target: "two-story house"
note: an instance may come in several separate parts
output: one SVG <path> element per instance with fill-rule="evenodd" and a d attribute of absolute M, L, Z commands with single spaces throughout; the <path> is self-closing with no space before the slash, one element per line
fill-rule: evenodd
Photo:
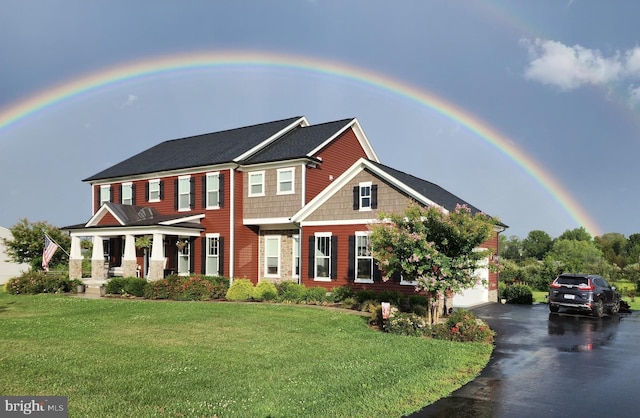
<path fill-rule="evenodd" d="M 413 284 L 400 280 L 383 282 L 369 250 L 368 224 L 377 220 L 379 212 L 403 212 L 411 199 L 422 205 L 436 205 L 451 211 L 458 204 L 465 204 L 475 211 L 479 210 L 436 185 L 381 164 L 357 120 L 347 119 L 311 126 L 304 116 L 163 142 L 84 180 L 92 186 L 93 215 L 87 223 L 66 227 L 71 236 L 70 277 L 81 278 L 81 238 L 92 236 L 92 282 L 99 283 L 110 275 L 143 276 L 155 281 L 171 273 L 217 275 L 249 279 L 255 283 L 261 280 L 293 280 L 310 287 L 349 286 L 353 288 L 397 289 L 409 294 L 414 291 Z M 462 305 L 497 299 L 497 276 L 483 268 L 489 286 L 479 285 L 456 300 Z M 151 237 L 151 249 L 136 248 L 136 238 Z M 497 252 L 498 234 L 484 245 Z"/>

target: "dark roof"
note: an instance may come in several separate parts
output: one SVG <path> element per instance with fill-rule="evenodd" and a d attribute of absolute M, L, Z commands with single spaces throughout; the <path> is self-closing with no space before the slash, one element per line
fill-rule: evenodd
<path fill-rule="evenodd" d="M 301 118 L 301 116 L 287 119 L 201 135 L 166 141 L 146 150 L 83 180 L 89 181 L 142 174 L 186 168 L 226 163 L 230 162 Z"/>
<path fill-rule="evenodd" d="M 252 164 L 308 157 L 309 153 L 338 132 L 354 120 L 354 118 L 297 128 L 287 133 L 280 139 L 270 144 L 260 151 L 241 162 L 243 164 Z"/>
<path fill-rule="evenodd" d="M 455 210 L 457 205 L 465 205 L 470 208 L 473 214 L 481 212 L 480 210 L 462 199 L 435 184 L 376 162 L 370 161 L 373 164 L 402 183 L 408 186 L 439 205 L 451 212 Z"/>

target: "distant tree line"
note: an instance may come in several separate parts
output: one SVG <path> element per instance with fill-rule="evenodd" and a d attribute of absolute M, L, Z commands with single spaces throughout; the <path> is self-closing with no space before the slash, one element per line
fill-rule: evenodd
<path fill-rule="evenodd" d="M 537 290 L 548 290 L 548 284 L 560 273 L 581 273 L 600 274 L 612 282 L 625 281 L 640 283 L 640 234 L 633 234 L 628 237 L 619 233 L 608 233 L 593 238 L 583 227 L 565 231 L 565 232 L 555 239 L 543 230 L 533 230 L 523 239 L 516 236 L 500 236 L 499 249 L 501 269 L 500 280 L 506 283 L 525 283 Z"/>

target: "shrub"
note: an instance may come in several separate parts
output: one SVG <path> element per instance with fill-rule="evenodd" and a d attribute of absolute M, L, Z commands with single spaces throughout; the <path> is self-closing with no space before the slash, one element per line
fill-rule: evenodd
<path fill-rule="evenodd" d="M 371 312 L 381 305 L 377 300 L 367 300 L 359 304 L 359 310 L 362 312 Z"/>
<path fill-rule="evenodd" d="M 169 281 L 165 279 L 161 280 L 153 281 L 147 283 L 144 288 L 144 297 L 148 299 L 154 299 L 152 300 L 163 299 L 170 299 L 170 293 Z"/>
<path fill-rule="evenodd" d="M 354 308 L 358 306 L 358 304 L 357 300 L 353 297 L 350 297 L 345 299 L 340 302 L 340 306 L 345 309 L 356 309 Z"/>
<path fill-rule="evenodd" d="M 106 284 L 106 293 L 110 294 L 127 295 L 132 295 L 138 297 L 143 297 L 145 292 L 145 287 L 147 283 L 146 279 L 133 277 L 116 277 L 109 280 Z"/>
<path fill-rule="evenodd" d="M 174 297 L 175 300 L 194 301 L 198 301 L 211 300 L 214 292 L 214 286 L 211 281 L 196 275 L 197 276 L 191 276 L 186 278 L 180 287 L 179 290 Z"/>
<path fill-rule="evenodd" d="M 278 291 L 278 300 L 282 302 L 286 302 L 299 303 L 305 299 L 307 290 L 305 286 L 291 281 L 283 281 L 275 285 Z"/>
<path fill-rule="evenodd" d="M 307 289 L 305 297 L 305 301 L 309 304 L 321 304 L 327 300 L 327 292 L 325 288 L 321 287 L 314 287 Z"/>
<path fill-rule="evenodd" d="M 401 292 L 394 290 L 384 290 L 377 295 L 376 299 L 380 302 L 388 302 L 395 306 L 399 306 L 403 298 L 403 294 Z"/>
<path fill-rule="evenodd" d="M 533 295 L 530 287 L 526 285 L 522 284 L 512 284 L 505 287 L 502 298 L 506 299 L 506 303 L 517 304 L 533 304 Z"/>
<path fill-rule="evenodd" d="M 372 290 L 360 290 L 355 293 L 356 300 L 361 304 L 369 300 L 377 300 L 376 292 Z"/>
<path fill-rule="evenodd" d="M 493 341 L 494 333 L 486 323 L 480 319 L 476 318 L 472 312 L 464 309 L 458 309 L 450 315 L 445 323 L 437 324 L 432 327 L 432 336 L 437 339 L 440 339 L 463 342 L 479 342 L 490 343 Z"/>
<path fill-rule="evenodd" d="M 63 275 L 58 275 L 48 274 L 42 271 L 30 270 L 22 273 L 20 276 L 8 280 L 5 286 L 5 292 L 12 294 L 27 294 L 50 293 L 59 293 L 68 292 L 74 287 L 70 279 Z"/>
<path fill-rule="evenodd" d="M 230 280 L 228 277 L 222 276 L 202 276 L 202 278 L 208 280 L 212 283 L 213 287 L 213 291 L 211 295 L 211 299 L 220 299 L 224 298 L 229 288 Z"/>
<path fill-rule="evenodd" d="M 253 293 L 254 288 L 252 283 L 247 279 L 235 279 L 226 294 L 226 299 L 233 301 L 247 301 L 252 299 Z"/>
<path fill-rule="evenodd" d="M 333 288 L 331 292 L 331 298 L 334 302 L 338 303 L 343 301 L 349 298 L 353 297 L 353 292 L 351 288 L 343 286 L 340 286 Z"/>
<path fill-rule="evenodd" d="M 410 336 L 424 336 L 429 332 L 429 328 L 426 319 L 412 313 L 396 313 L 387 320 L 385 331 L 395 334 Z"/>
<path fill-rule="evenodd" d="M 278 295 L 277 289 L 275 285 L 271 282 L 264 280 L 256 285 L 253 291 L 253 299 L 257 301 L 273 301 L 277 299 Z"/>

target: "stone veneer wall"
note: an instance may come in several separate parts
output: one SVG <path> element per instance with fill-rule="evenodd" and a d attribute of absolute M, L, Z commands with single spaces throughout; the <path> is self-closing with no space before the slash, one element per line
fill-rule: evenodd
<path fill-rule="evenodd" d="M 69 278 L 73 280 L 74 279 L 78 279 L 78 280 L 82 279 L 82 259 L 70 259 L 69 262 Z"/>

